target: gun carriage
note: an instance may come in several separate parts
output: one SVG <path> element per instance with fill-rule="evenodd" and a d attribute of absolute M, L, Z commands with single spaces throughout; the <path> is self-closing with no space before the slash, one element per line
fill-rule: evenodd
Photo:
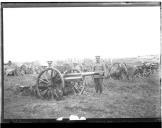
<path fill-rule="evenodd" d="M 82 72 L 76 69 L 72 69 L 68 70 L 63 73 L 61 73 L 58 69 L 49 67 L 50 68 L 48 68 L 44 70 L 38 75 L 36 87 L 36 92 L 39 97 L 45 99 L 56 99 L 61 97 L 64 95 L 65 95 L 67 89 L 70 88 L 73 92 L 73 94 L 77 94 L 79 95 L 83 94 L 84 91 L 86 86 L 86 82 L 85 77 L 88 76 L 98 75 L 101 73 L 93 72 Z"/>

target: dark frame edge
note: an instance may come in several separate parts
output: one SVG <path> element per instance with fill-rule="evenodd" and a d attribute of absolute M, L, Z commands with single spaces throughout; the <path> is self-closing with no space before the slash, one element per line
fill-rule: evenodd
<path fill-rule="evenodd" d="M 3 70 L 4 72 L 3 67 L 3 60 L 4 60 L 3 56 L 4 58 L 3 53 L 3 40 L 4 42 L 3 37 L 3 11 L 2 2 L 0 5 L 1 7 L 0 8 L 1 22 L 1 88 L 0 86 L 1 90 L 1 123 L 3 123 L 4 116 L 3 111 L 4 113 L 4 99 L 3 101 L 4 97 L 3 99 L 4 93 L 3 94 L 4 85 L 4 80 L 3 82 L 4 79 L 3 72 L 4 74 Z"/>
<path fill-rule="evenodd" d="M 98 6 L 98 7 L 132 7 L 132 5 L 124 5 L 124 3 L 126 4 L 130 4 L 131 3 L 135 5 L 133 6 L 136 6 L 141 3 L 143 4 L 139 6 L 141 7 L 152 6 L 159 6 L 160 8 L 160 22 L 162 19 L 162 11 L 161 13 L 162 6 L 161 1 L 157 2 L 154 1 L 154 2 L 2 2 L 0 3 L 0 7 L 1 13 L 0 11 L 1 19 L 1 46 L 0 44 L 1 48 L 1 80 L 1 99 L 2 97 L 1 104 L 1 121 L 0 123 L 4 123 L 5 122 L 10 121 L 10 119 L 4 119 L 4 116 L 3 112 L 4 108 L 4 103 L 3 99 L 4 99 L 3 95 L 4 83 L 3 68 L 4 58 L 3 43 L 4 39 L 3 34 L 3 8 L 22 8 L 29 7 L 27 8 L 34 7 L 48 7 L 43 5 L 47 5 L 45 4 L 48 3 L 48 5 L 51 3 L 54 4 L 63 4 L 60 6 L 50 6 L 49 7 L 80 7 L 85 7 L 85 6 L 62 6 L 65 4 L 70 4 L 75 3 L 79 4 L 84 3 L 84 4 L 91 3 L 95 3 L 101 6 Z M 109 3 L 115 3 L 117 5 L 118 3 L 118 6 L 107 6 L 109 5 L 105 6 L 105 5 L 103 6 L 102 4 L 107 4 Z M 161 34 L 162 27 L 160 23 L 160 42 L 161 48 L 162 50 L 162 45 L 161 38 L 162 32 Z M 30 6 L 34 3 L 36 5 L 40 3 L 43 4 L 41 5 L 43 6 Z M 155 122 L 161 122 L 161 118 L 159 119 L 160 118 L 156 118 L 158 119 L 152 118 L 155 119 Z M 162 56 L 160 52 L 160 54 L 160 65 L 161 63 Z M 26 4 L 31 5 L 29 6 L 22 6 Z M 95 7 L 97 6 L 89 6 L 91 7 Z M 160 72 L 162 68 L 162 64 L 161 67 Z M 144 3 L 147 3 L 145 6 Z M 19 120 L 18 118 L 17 122 Z M 21 119 L 20 119 L 21 121 L 23 120 Z M 120 3 L 120 6 L 119 5 Z M 18 5 L 20 6 L 17 6 Z"/>
<path fill-rule="evenodd" d="M 161 121 L 161 119 L 159 118 L 103 118 L 105 119 L 99 118 L 89 118 L 85 120 L 70 120 L 67 118 L 65 119 L 61 120 L 63 121 L 58 121 L 55 119 L 4 119 L 4 123 L 57 123 L 55 124 L 66 123 L 68 124 L 73 123 L 110 123 L 108 124 L 115 123 L 160 123 Z"/>
<path fill-rule="evenodd" d="M 134 1 L 130 2 L 132 1 L 119 2 L 115 1 L 117 2 L 2 2 L 1 4 L 2 8 L 31 8 L 35 7 L 33 8 L 42 7 L 146 7 L 155 6 L 159 6 L 161 5 L 161 1 Z"/>
<path fill-rule="evenodd" d="M 162 51 L 162 24 L 161 21 L 162 21 L 162 3 L 160 2 L 160 85 L 162 87 L 162 54 L 161 51 Z M 160 99 L 161 99 L 160 101 L 161 105 L 162 105 L 162 102 L 161 102 L 162 100 L 161 98 L 162 98 L 162 93 L 161 92 L 162 90 L 160 89 L 160 95 L 161 95 Z M 162 114 L 162 106 L 161 109 L 160 109 L 161 111 L 160 112 L 161 112 L 161 114 Z M 162 121 L 162 118 L 161 121 Z M 162 115 L 161 116 L 162 116 Z"/>

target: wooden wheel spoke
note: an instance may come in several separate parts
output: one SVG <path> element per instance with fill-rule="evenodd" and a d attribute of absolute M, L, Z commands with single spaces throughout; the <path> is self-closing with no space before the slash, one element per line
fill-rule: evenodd
<path fill-rule="evenodd" d="M 48 89 L 47 96 L 48 99 L 52 98 L 51 97 L 50 89 Z"/>
<path fill-rule="evenodd" d="M 46 79 L 45 80 L 40 78 L 39 79 L 40 81 L 47 84 L 49 83 L 49 81 L 45 81 Z"/>
<path fill-rule="evenodd" d="M 51 97 L 53 100 L 53 95 L 52 90 L 49 91 L 50 95 L 50 99 Z"/>
<path fill-rule="evenodd" d="M 43 90 L 49 89 L 45 86 L 40 86 L 38 87 L 40 91 L 45 91 Z"/>
<path fill-rule="evenodd" d="M 50 92 L 50 88 L 47 93 L 48 99 L 50 99 L 51 93 Z"/>
<path fill-rule="evenodd" d="M 49 82 L 49 80 L 46 75 L 48 75 L 44 73 L 44 74 L 41 76 Z"/>
<path fill-rule="evenodd" d="M 64 83 L 63 78 L 61 74 L 57 69 L 53 68 L 54 69 L 50 68 L 48 68 L 46 69 L 39 74 L 37 81 L 37 94 L 40 96 L 38 97 L 50 99 L 53 98 L 54 100 L 54 98 L 59 96 L 59 92 L 58 94 L 57 89 L 62 89 L 64 87 Z"/>
<path fill-rule="evenodd" d="M 45 94 L 44 95 L 43 94 L 44 98 L 48 98 L 48 95 L 49 89 L 47 89 Z"/>
<path fill-rule="evenodd" d="M 45 96 L 45 95 L 48 91 L 48 89 L 46 89 L 42 91 L 39 92 L 43 95 L 41 96 Z"/>

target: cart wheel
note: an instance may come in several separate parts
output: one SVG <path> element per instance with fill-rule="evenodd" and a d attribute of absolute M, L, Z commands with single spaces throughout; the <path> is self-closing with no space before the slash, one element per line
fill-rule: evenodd
<path fill-rule="evenodd" d="M 48 68 L 46 69 L 39 74 L 37 80 L 37 84 L 36 88 L 38 96 L 43 99 L 52 99 L 56 98 L 57 99 L 63 96 L 64 81 L 62 76 L 60 72 L 57 69 L 53 68 Z"/>
<path fill-rule="evenodd" d="M 85 83 L 85 78 L 83 78 L 83 75 L 81 80 L 77 80 L 67 81 L 66 80 L 65 85 L 70 85 L 68 84 L 72 85 L 72 89 L 74 93 L 75 94 L 79 94 L 79 95 L 83 94 L 83 92 L 85 88 L 86 82 Z M 64 72 L 64 74 L 73 73 L 81 73 L 81 71 L 77 69 L 71 69 L 69 70 Z"/>

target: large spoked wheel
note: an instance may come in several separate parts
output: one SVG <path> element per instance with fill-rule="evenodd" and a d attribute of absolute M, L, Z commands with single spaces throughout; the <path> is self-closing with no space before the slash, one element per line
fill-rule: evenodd
<path fill-rule="evenodd" d="M 80 75 L 80 79 L 78 76 L 78 79 L 73 79 L 65 81 L 65 86 L 68 85 L 66 86 L 71 86 L 72 90 L 73 90 L 74 94 L 79 94 L 79 95 L 83 94 L 83 93 L 85 89 L 85 82 L 86 84 L 85 79 L 86 78 L 82 77 L 82 75 Z M 66 74 L 75 73 L 80 73 L 81 74 L 81 71 L 77 69 L 72 69 L 64 72 L 64 76 L 66 76 Z"/>
<path fill-rule="evenodd" d="M 37 79 L 37 87 L 36 85 L 37 94 L 40 98 L 45 99 L 58 99 L 62 97 L 63 95 L 64 82 L 63 78 L 61 74 L 57 69 L 52 68 L 48 68 L 46 69 L 40 73 Z"/>

